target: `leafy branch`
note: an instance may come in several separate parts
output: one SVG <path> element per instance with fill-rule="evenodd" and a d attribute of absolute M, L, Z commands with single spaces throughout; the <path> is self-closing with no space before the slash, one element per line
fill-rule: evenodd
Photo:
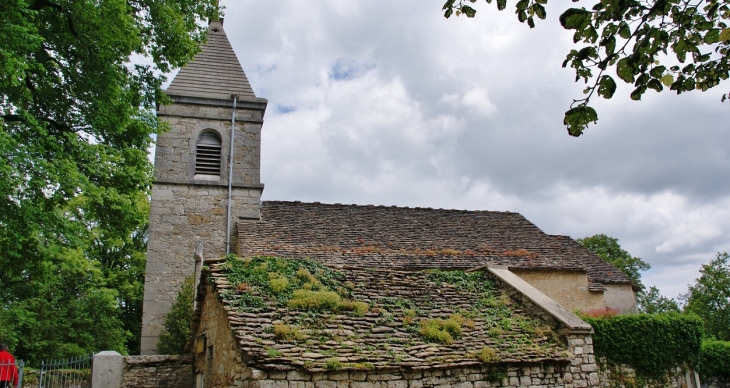
<path fill-rule="evenodd" d="M 569 8 L 560 15 L 560 23 L 565 29 L 574 30 L 573 42 L 585 44 L 567 54 L 563 67 L 570 65 L 576 72 L 576 81 L 583 80 L 587 85 L 584 98 L 574 99 L 565 115 L 564 122 L 571 136 L 580 136 L 590 123 L 597 123 L 598 113 L 589 104 L 594 92 L 606 99 L 612 98 L 617 87 L 614 77 L 604 73 L 610 67 L 615 68 L 617 78 L 634 87 L 630 95 L 631 100 L 639 100 L 649 88 L 661 93 L 666 87 L 678 94 L 694 90 L 705 91 L 717 86 L 730 76 L 730 29 L 727 24 L 730 17 L 730 0 L 604 0 L 596 3 L 590 8 Z M 548 0 L 519 0 L 516 4 L 516 13 L 519 21 L 535 27 L 534 17 L 545 20 L 546 14 L 544 6 Z M 448 0 L 444 5 L 445 17 L 464 14 L 472 19 L 477 11 L 472 4 L 477 0 Z M 498 11 L 506 9 L 506 0 L 497 0 Z M 724 93 L 721 100 L 725 101 L 729 94 Z M 673 65 L 662 65 L 662 61 Z"/>

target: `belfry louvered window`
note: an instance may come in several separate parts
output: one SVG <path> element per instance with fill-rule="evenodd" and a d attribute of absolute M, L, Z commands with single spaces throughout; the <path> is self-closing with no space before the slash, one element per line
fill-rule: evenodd
<path fill-rule="evenodd" d="M 196 143 L 195 178 L 209 178 L 220 179 L 221 169 L 221 139 L 217 133 L 211 131 L 207 131 L 200 134 Z"/>

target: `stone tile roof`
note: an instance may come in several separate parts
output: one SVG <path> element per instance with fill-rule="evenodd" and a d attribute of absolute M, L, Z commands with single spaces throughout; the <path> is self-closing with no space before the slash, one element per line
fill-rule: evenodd
<path fill-rule="evenodd" d="M 201 51 L 187 64 L 179 71 L 166 91 L 169 96 L 190 96 L 197 97 L 230 99 L 232 94 L 237 94 L 240 99 L 251 99 L 256 97 L 252 88 L 232 48 L 220 21 L 210 22 L 207 37 L 207 42 L 201 46 Z"/>
<path fill-rule="evenodd" d="M 259 287 L 236 284 L 223 259 L 207 260 L 202 279 L 201 290 L 211 285 L 222 301 L 231 329 L 248 365 L 261 369 L 286 370 L 302 368 L 315 372 L 327 369 L 326 363 L 336 358 L 339 363 L 337 369 L 346 370 L 389 368 L 417 369 L 483 365 L 474 355 L 486 347 L 495 351 L 495 358 L 488 362 L 521 363 L 552 361 L 568 363 L 572 356 L 557 333 L 558 327 L 551 327 L 532 317 L 520 306 L 495 290 L 495 300 L 502 300 L 498 313 L 489 312 L 491 308 L 480 308 L 484 315 L 471 316 L 470 322 L 462 324 L 463 333 L 448 345 L 426 341 L 418 332 L 421 320 L 433 318 L 446 319 L 455 312 L 476 311 L 474 306 L 484 294 L 443 282 L 434 281 L 426 271 L 408 272 L 386 269 L 337 269 L 343 276 L 342 283 L 351 282 L 353 300 L 368 303 L 371 309 L 363 316 L 356 316 L 353 312 L 319 313 L 284 307 Z M 303 335 L 300 339 L 276 337 L 273 325 L 285 325 L 298 328 Z M 250 298 L 262 298 L 265 302 L 264 307 L 251 308 Z M 418 314 L 410 322 L 404 319 L 410 307 Z M 197 301 L 205 300 L 205 295 L 200 293 Z"/>
<path fill-rule="evenodd" d="M 466 269 L 488 264 L 506 265 L 511 268 L 576 270 L 587 271 L 591 291 L 603 291 L 602 283 L 632 283 L 625 274 L 567 236 L 548 235 L 521 215 L 513 212 L 450 210 L 441 209 L 330 204 L 275 201 L 264 201 L 262 206 L 260 223 L 239 223 L 239 256 L 266 255 L 293 258 L 310 258 L 328 265 L 370 268 L 429 269 Z"/>

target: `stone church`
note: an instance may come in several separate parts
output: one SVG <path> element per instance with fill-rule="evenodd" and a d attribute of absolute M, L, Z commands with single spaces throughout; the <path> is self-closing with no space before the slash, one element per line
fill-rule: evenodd
<path fill-rule="evenodd" d="M 635 286 L 627 276 L 566 236 L 548 235 L 518 213 L 506 212 L 288 202 L 260 200 L 264 187 L 260 180 L 261 132 L 268 100 L 256 96 L 227 38 L 222 21 L 209 24 L 207 42 L 200 53 L 178 73 L 166 91 L 173 103 L 159 108 L 157 115 L 168 124 L 171 130 L 158 136 L 155 157 L 155 181 L 152 189 L 143 314 L 142 354 L 154 354 L 165 315 L 169 310 L 184 279 L 194 274 L 196 246 L 202 246 L 202 257 L 214 259 L 232 252 L 242 257 L 273 256 L 294 259 L 310 258 L 319 263 L 336 268 L 367 269 L 387 277 L 389 272 L 398 273 L 401 278 L 425 269 L 463 270 L 493 266 L 506 276 L 518 279 L 568 310 L 614 309 L 620 312 L 636 312 Z M 417 283 L 424 287 L 422 278 Z"/>

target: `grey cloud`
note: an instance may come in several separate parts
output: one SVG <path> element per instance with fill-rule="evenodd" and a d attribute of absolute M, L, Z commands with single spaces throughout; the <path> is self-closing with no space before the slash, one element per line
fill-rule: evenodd
<path fill-rule="evenodd" d="M 384 4 L 368 1 L 341 3 L 333 0 L 310 3 L 228 2 L 225 28 L 257 94 L 271 100 L 264 127 L 263 168 L 266 198 L 353 203 L 518 210 L 547 232 L 580 237 L 602 232 L 618 237 L 632 252 L 666 271 L 685 263 L 693 263 L 727 245 L 730 224 L 708 210 L 728 203 L 730 163 L 726 150 L 729 139 L 728 105 L 719 103 L 719 92 L 681 96 L 648 93 L 642 102 L 628 101 L 628 87 L 622 87 L 612 101 L 594 100 L 602 119 L 577 140 L 568 136 L 562 124 L 563 113 L 573 99 L 581 96 L 582 83 L 573 83 L 574 73 L 559 66 L 572 46 L 570 34 L 558 27 L 556 5 L 548 9 L 548 19 L 531 31 L 514 20 L 514 14 L 481 8 L 476 19 L 442 19 L 439 2 L 401 1 Z M 721 235 L 699 234 L 695 245 L 683 243 L 664 253 L 656 248 L 681 232 L 674 217 L 698 211 L 709 213 L 706 222 L 719 228 Z M 479 115 L 454 101 L 478 86 L 496 108 L 492 114 Z M 558 187 L 565 187 L 578 197 L 566 200 Z M 640 220 L 628 222 L 632 212 L 648 212 Z M 684 200 L 680 203 L 660 196 L 671 192 Z M 700 227 L 703 221 L 690 220 L 682 228 Z M 673 212 L 665 221 L 658 214 L 664 211 Z M 392 102 L 378 108 L 378 102 Z"/>

